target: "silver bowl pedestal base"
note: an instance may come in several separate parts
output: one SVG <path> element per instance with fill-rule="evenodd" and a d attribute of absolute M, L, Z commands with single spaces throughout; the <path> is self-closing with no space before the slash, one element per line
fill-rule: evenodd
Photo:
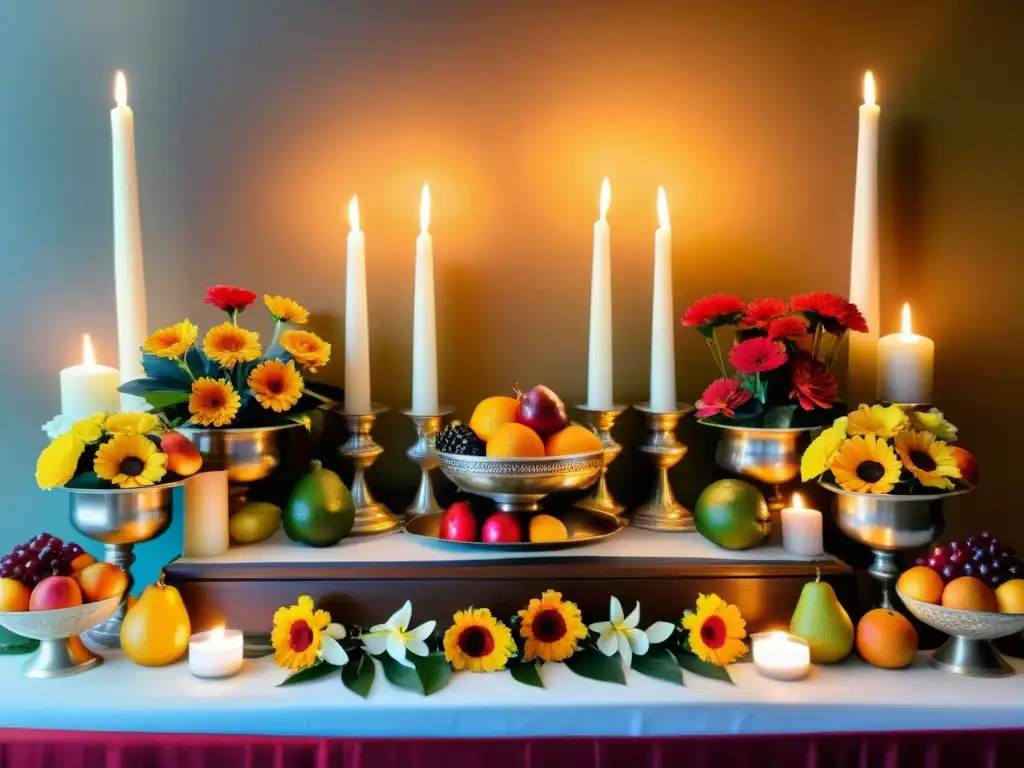
<path fill-rule="evenodd" d="M 1003 677 L 1015 675 L 1015 669 L 998 653 L 989 640 L 976 639 L 952 635 L 939 649 L 934 652 L 929 661 L 930 665 L 950 673 L 974 677 Z"/>

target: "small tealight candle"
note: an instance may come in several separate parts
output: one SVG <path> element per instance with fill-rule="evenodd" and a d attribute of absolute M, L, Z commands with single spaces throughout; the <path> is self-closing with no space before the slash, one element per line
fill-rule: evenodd
<path fill-rule="evenodd" d="M 243 663 L 243 633 L 238 630 L 226 630 L 222 626 L 208 631 L 195 634 L 189 639 L 189 669 L 195 677 L 214 679 L 231 677 L 241 670 Z"/>
<path fill-rule="evenodd" d="M 791 502 L 791 506 L 783 509 L 781 513 L 783 548 L 788 551 L 796 554 L 808 556 L 818 556 L 823 554 L 823 518 L 820 511 L 804 507 L 803 501 L 799 494 L 794 493 Z"/>
<path fill-rule="evenodd" d="M 760 674 L 766 677 L 778 680 L 798 680 L 806 677 L 810 669 L 810 653 L 808 643 L 803 639 L 782 631 L 756 633 L 751 636 L 753 661 Z"/>

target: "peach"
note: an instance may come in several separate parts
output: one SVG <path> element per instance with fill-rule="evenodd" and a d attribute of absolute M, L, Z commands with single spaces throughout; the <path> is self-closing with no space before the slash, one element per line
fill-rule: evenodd
<path fill-rule="evenodd" d="M 82 595 L 78 584 L 72 578 L 63 576 L 51 576 L 39 582 L 32 591 L 29 604 L 29 611 L 41 611 L 67 608 L 82 605 Z"/>
<path fill-rule="evenodd" d="M 195 474 L 201 467 L 203 462 L 202 457 L 197 448 L 182 433 L 175 431 L 170 431 L 162 436 L 160 445 L 161 451 L 167 455 L 167 469 L 183 477 Z"/>
<path fill-rule="evenodd" d="M 120 595 L 127 589 L 127 578 L 125 574 L 118 566 L 104 562 L 97 562 L 74 574 L 74 578 L 80 588 L 85 602 L 92 603 Z"/>
<path fill-rule="evenodd" d="M 29 606 L 31 590 L 19 581 L 11 578 L 0 578 L 0 611 L 11 612 L 23 612 L 29 610 Z"/>
<path fill-rule="evenodd" d="M 78 572 L 97 562 L 95 557 L 88 553 L 84 552 L 71 561 L 71 567 L 73 572 Z"/>

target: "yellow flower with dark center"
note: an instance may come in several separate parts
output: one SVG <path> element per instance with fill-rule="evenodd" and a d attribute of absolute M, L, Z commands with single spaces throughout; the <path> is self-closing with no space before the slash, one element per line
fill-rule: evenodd
<path fill-rule="evenodd" d="M 694 654 L 703 661 L 719 666 L 725 666 L 734 662 L 746 653 L 747 647 L 743 640 L 746 636 L 745 622 L 736 606 L 727 603 L 715 594 L 705 595 L 701 594 L 698 598 L 695 612 L 687 611 L 684 615 L 681 626 L 689 632 L 689 645 Z"/>
<path fill-rule="evenodd" d="M 37 461 L 35 477 L 40 488 L 49 489 L 63 486 L 74 477 L 79 460 L 85 449 L 85 442 L 73 432 L 68 432 L 57 437 L 42 451 Z"/>
<path fill-rule="evenodd" d="M 831 463 L 831 469 L 838 485 L 848 492 L 883 494 L 891 492 L 900 478 L 902 466 L 893 448 L 884 440 L 873 434 L 855 436 L 843 444 Z"/>
<path fill-rule="evenodd" d="M 920 431 L 929 432 L 939 439 L 944 441 L 951 442 L 956 440 L 958 435 L 958 428 L 944 418 L 944 414 L 937 409 L 933 408 L 927 411 L 915 411 L 911 413 L 911 421 L 914 428 Z"/>
<path fill-rule="evenodd" d="M 121 412 L 109 416 L 103 423 L 103 430 L 113 434 L 136 434 L 140 435 L 155 434 L 160 433 L 160 421 L 154 414 L 141 412 Z"/>
<path fill-rule="evenodd" d="M 508 661 L 516 652 L 516 646 L 509 628 L 495 618 L 488 609 L 471 609 L 455 612 L 453 619 L 454 623 L 445 633 L 443 641 L 446 659 L 456 671 L 467 670 L 474 672 L 491 672 L 504 669 Z"/>
<path fill-rule="evenodd" d="M 308 322 L 309 312 L 301 305 L 288 297 L 264 295 L 264 301 L 268 309 L 276 321 L 295 324 L 304 324 Z"/>
<path fill-rule="evenodd" d="M 232 422 L 240 406 L 240 397 L 228 380 L 203 377 L 193 382 L 189 405 L 192 422 L 204 427 L 223 427 Z"/>
<path fill-rule="evenodd" d="M 953 488 L 952 478 L 961 478 L 961 471 L 950 447 L 930 432 L 909 431 L 896 435 L 895 442 L 896 449 L 904 465 L 923 486 L 944 490 L 949 490 Z"/>
<path fill-rule="evenodd" d="M 890 438 L 909 427 L 909 418 L 904 410 L 896 405 L 885 406 L 879 405 L 861 405 L 859 409 L 849 414 L 847 427 L 849 435 L 874 435 L 884 438 Z"/>
<path fill-rule="evenodd" d="M 317 369 L 327 364 L 330 358 L 331 350 L 331 345 L 309 331 L 289 330 L 282 333 L 280 339 L 281 345 L 293 358 L 298 365 L 308 369 L 311 373 L 315 373 Z"/>
<path fill-rule="evenodd" d="M 520 634 L 525 641 L 524 660 L 531 661 L 538 658 L 544 661 L 558 662 L 570 657 L 577 650 L 578 642 L 588 636 L 588 631 L 582 620 L 581 613 L 575 603 L 563 601 L 561 593 L 553 590 L 546 590 L 539 599 L 531 599 L 528 607 L 517 612 L 521 619 Z"/>
<path fill-rule="evenodd" d="M 249 362 L 259 357 L 261 353 L 258 333 L 241 328 L 230 322 L 225 322 L 210 329 L 204 338 L 203 347 L 206 356 L 231 371 L 237 363 Z"/>
<path fill-rule="evenodd" d="M 272 410 L 278 413 L 289 410 L 296 404 L 302 395 L 304 383 L 301 375 L 290 360 L 287 364 L 279 360 L 273 359 L 260 363 L 248 376 L 248 385 L 257 401 L 263 408 Z"/>
<path fill-rule="evenodd" d="M 195 342 L 198 336 L 198 328 L 187 319 L 180 323 L 158 330 L 148 337 L 144 343 L 142 348 L 144 352 L 163 358 L 181 358 Z"/>
<path fill-rule="evenodd" d="M 322 610 L 314 610 L 313 600 L 308 596 L 300 596 L 296 605 L 278 609 L 274 614 L 271 639 L 275 652 L 275 662 L 283 668 L 296 672 L 310 666 L 316 661 L 323 642 L 324 634 L 331 620 L 330 614 Z"/>
<path fill-rule="evenodd" d="M 133 488 L 150 486 L 161 480 L 166 473 L 167 456 L 158 450 L 154 442 L 144 435 L 132 434 L 117 434 L 98 448 L 93 468 L 98 476 L 122 488 Z"/>
<path fill-rule="evenodd" d="M 832 461 L 847 438 L 847 417 L 841 417 L 835 421 L 834 425 L 824 430 L 806 449 L 801 459 L 801 474 L 803 482 L 816 478 L 829 469 Z"/>
<path fill-rule="evenodd" d="M 96 413 L 89 417 L 74 423 L 69 431 L 86 443 L 93 443 L 98 441 L 103 435 L 103 427 L 106 420 L 108 418 L 106 413 Z"/>

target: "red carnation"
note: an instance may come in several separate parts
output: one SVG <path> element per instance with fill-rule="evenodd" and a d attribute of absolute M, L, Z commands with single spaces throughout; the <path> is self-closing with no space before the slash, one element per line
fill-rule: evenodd
<path fill-rule="evenodd" d="M 802 409 L 809 411 L 817 408 L 828 409 L 837 401 L 837 384 L 835 378 L 821 361 L 805 357 L 796 361 L 792 370 L 793 389 L 790 394 L 790 399 L 796 399 Z"/>
<path fill-rule="evenodd" d="M 768 324 L 767 331 L 770 338 L 780 340 L 787 339 L 794 340 L 799 339 L 807 335 L 809 326 L 808 320 L 804 317 L 788 316 L 774 319 Z"/>
<path fill-rule="evenodd" d="M 716 326 L 735 322 L 737 316 L 745 310 L 746 306 L 738 297 L 728 294 L 720 293 L 708 296 L 698 300 L 685 310 L 682 320 L 682 325 L 689 327 Z"/>
<path fill-rule="evenodd" d="M 238 287 L 226 285 L 217 285 L 208 288 L 204 299 L 204 303 L 210 304 L 232 315 L 242 311 L 254 302 L 257 298 L 254 292 Z"/>
<path fill-rule="evenodd" d="M 751 392 L 741 386 L 739 382 L 733 379 L 720 378 L 710 384 L 696 404 L 698 418 L 707 418 L 720 414 L 727 417 L 735 416 L 735 410 L 752 398 Z"/>
<path fill-rule="evenodd" d="M 787 304 L 778 298 L 765 298 L 752 301 L 746 309 L 746 314 L 739 320 L 739 325 L 744 328 L 751 328 L 766 329 L 772 320 L 782 317 L 787 311 Z"/>
<path fill-rule="evenodd" d="M 747 340 L 735 345 L 730 352 L 730 362 L 737 371 L 746 374 L 754 374 L 770 371 L 780 367 L 787 362 L 787 355 L 783 344 L 766 336 L 759 336 Z"/>
<path fill-rule="evenodd" d="M 843 317 L 841 321 L 843 325 L 852 331 L 862 333 L 868 332 L 869 328 L 866 320 L 857 306 L 853 303 L 843 298 Z"/>
<path fill-rule="evenodd" d="M 826 292 L 793 295 L 790 301 L 790 307 L 794 312 L 812 314 L 842 322 L 846 313 L 845 305 L 848 303 L 843 297 Z"/>

